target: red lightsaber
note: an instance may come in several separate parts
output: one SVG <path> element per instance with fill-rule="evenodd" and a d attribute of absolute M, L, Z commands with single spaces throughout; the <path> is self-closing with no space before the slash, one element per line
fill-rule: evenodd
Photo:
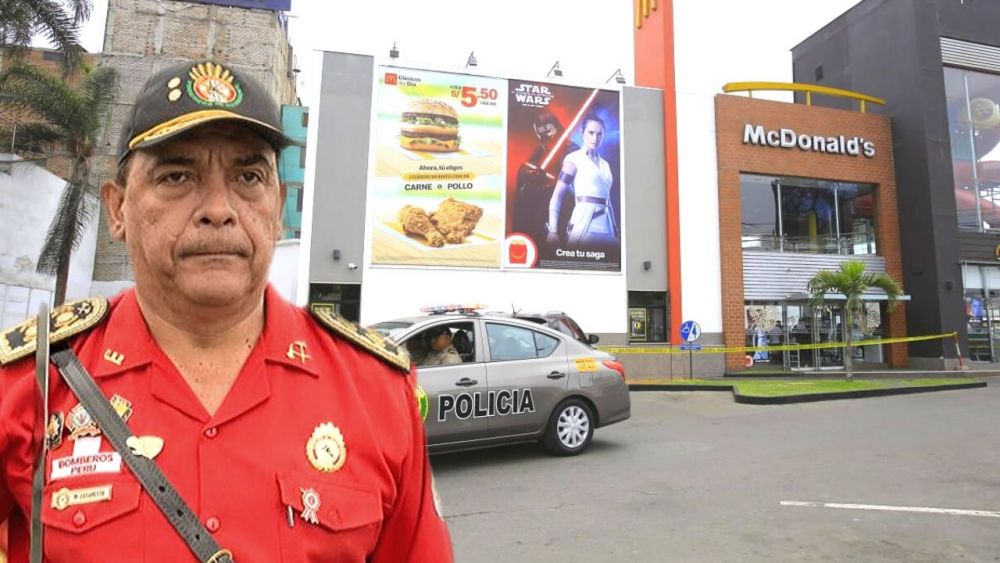
<path fill-rule="evenodd" d="M 550 152 L 543 161 L 539 168 L 543 170 L 547 168 L 551 161 L 560 150 L 589 108 L 600 89 L 595 89 L 581 107 Z"/>

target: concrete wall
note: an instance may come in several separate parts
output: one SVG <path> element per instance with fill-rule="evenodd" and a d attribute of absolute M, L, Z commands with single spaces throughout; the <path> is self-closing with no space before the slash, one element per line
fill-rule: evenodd
<path fill-rule="evenodd" d="M 663 161 L 664 147 L 663 122 L 663 91 L 640 88 L 623 88 L 623 130 L 628 132 L 623 135 L 624 171 L 624 185 L 628 186 L 625 210 L 628 220 L 624 225 L 627 243 L 625 247 L 627 284 L 629 290 L 652 291 L 667 291 L 667 249 L 665 223 L 666 211 L 666 199 Z M 643 268 L 644 261 L 651 262 L 649 271 Z"/>
<path fill-rule="evenodd" d="M 0 224 L 4 233 L 0 237 L 0 299 L 2 299 L 2 326 L 9 326 L 36 312 L 31 305 L 38 300 L 38 290 L 45 294 L 54 291 L 55 278 L 36 273 L 35 269 L 50 223 L 55 215 L 66 181 L 31 162 L 9 162 L 16 158 L 8 154 L 0 154 L 0 161 L 6 162 L 0 169 Z M 71 259 L 66 299 L 71 300 L 87 297 L 91 292 L 90 283 L 94 266 L 94 251 L 97 235 L 96 217 L 90 223 Z M 28 297 L 29 292 L 37 298 Z M 96 213 L 96 204 L 92 210 Z"/>
<path fill-rule="evenodd" d="M 299 296 L 303 299 L 308 297 L 307 283 L 359 283 L 363 280 L 365 257 L 365 226 L 374 60 L 371 56 L 330 53 L 323 53 L 320 99 L 310 113 L 309 142 L 305 183 L 306 209 L 303 215 L 302 251 L 307 254 L 305 274 L 300 281 Z M 334 250 L 339 251 L 339 258 L 334 258 Z"/>

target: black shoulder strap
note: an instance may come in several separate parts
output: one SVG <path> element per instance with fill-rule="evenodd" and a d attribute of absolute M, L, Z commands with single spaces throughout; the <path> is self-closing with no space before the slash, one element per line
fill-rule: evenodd
<path fill-rule="evenodd" d="M 72 350 L 68 348 L 52 353 L 52 359 L 70 388 L 80 401 L 147 492 L 201 563 L 233 563 L 231 551 L 221 549 L 212 536 L 204 527 L 157 466 L 151 459 L 134 453 L 127 443 L 132 433 L 112 407 Z"/>

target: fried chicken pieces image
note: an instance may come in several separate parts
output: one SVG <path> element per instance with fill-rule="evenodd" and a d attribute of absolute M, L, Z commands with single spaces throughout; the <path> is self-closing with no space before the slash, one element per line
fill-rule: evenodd
<path fill-rule="evenodd" d="M 447 243 L 458 244 L 463 242 L 466 236 L 473 232 L 483 213 L 483 209 L 475 205 L 458 201 L 450 197 L 441 203 L 436 211 L 431 213 L 430 217 L 440 233 L 444 235 Z"/>
<path fill-rule="evenodd" d="M 410 205 L 406 205 L 398 212 L 398 218 L 403 228 L 404 232 L 423 236 L 428 244 L 433 247 L 442 247 L 445 243 L 445 238 L 435 227 L 431 219 L 424 210 Z"/>
<path fill-rule="evenodd" d="M 430 247 L 443 247 L 446 242 L 452 244 L 461 244 L 468 235 L 472 233 L 482 216 L 484 210 L 476 205 L 458 201 L 449 197 L 440 204 L 437 210 L 429 214 L 423 209 L 409 205 L 404 206 L 398 213 L 398 218 L 403 228 L 404 232 L 422 236 Z"/>

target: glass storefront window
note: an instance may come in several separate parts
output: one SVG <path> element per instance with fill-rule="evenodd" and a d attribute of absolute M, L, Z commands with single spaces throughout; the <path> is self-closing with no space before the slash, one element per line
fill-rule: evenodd
<path fill-rule="evenodd" d="M 778 182 L 774 179 L 762 176 L 741 175 L 742 238 L 744 249 L 765 250 L 778 250 Z"/>
<path fill-rule="evenodd" d="M 954 187 L 959 227 L 963 229 L 983 232 L 1000 230 L 1000 105 L 1000 75 L 945 67 L 944 72 L 947 109 L 949 124 L 952 164 L 955 183 Z"/>
<path fill-rule="evenodd" d="M 982 362 L 995 362 L 1000 356 L 1000 267 L 970 264 L 966 264 L 962 267 L 964 291 L 964 305 L 967 322 L 968 353 L 971 361 Z"/>
<path fill-rule="evenodd" d="M 745 307 L 745 346 L 772 346 L 784 344 L 813 344 L 843 342 L 846 337 L 842 303 L 829 301 L 817 308 L 805 303 L 775 302 L 746 302 Z M 780 352 L 760 351 L 750 353 L 756 369 L 779 369 L 785 371 L 797 371 L 829 368 L 838 369 L 844 366 L 844 348 L 835 348 L 792 350 Z M 882 304 L 875 302 L 865 303 L 865 313 L 855 320 L 853 337 L 860 345 L 854 347 L 854 361 L 874 364 L 883 362 L 882 348 L 879 344 L 864 346 L 862 341 L 881 338 Z"/>
<path fill-rule="evenodd" d="M 855 255 L 876 253 L 874 213 L 874 187 L 869 185 L 790 177 L 776 177 L 752 174 L 741 174 L 742 248 L 748 250 Z"/>

